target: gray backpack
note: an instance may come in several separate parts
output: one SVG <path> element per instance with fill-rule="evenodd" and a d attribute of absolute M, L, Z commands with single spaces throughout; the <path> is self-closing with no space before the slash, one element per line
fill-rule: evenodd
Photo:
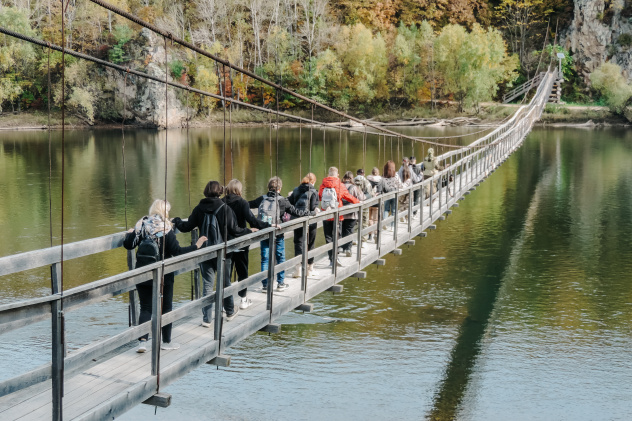
<path fill-rule="evenodd" d="M 264 222 L 271 224 L 276 224 L 280 222 L 280 209 L 279 202 L 277 197 L 271 197 L 267 195 L 264 195 L 258 209 L 258 219 Z"/>

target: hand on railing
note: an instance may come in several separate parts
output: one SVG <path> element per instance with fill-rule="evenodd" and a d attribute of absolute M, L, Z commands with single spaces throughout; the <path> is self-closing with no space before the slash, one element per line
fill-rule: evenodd
<path fill-rule="evenodd" d="M 252 233 L 259 231 L 259 229 L 257 228 L 250 228 L 251 232 L 254 232 Z"/>
<path fill-rule="evenodd" d="M 207 237 L 205 236 L 201 236 L 196 243 L 196 245 L 197 249 L 201 248 L 207 240 Z"/>

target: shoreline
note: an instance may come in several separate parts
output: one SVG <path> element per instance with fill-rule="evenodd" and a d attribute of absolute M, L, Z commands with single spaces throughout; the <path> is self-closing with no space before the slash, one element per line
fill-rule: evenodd
<path fill-rule="evenodd" d="M 516 108 L 515 104 L 486 104 L 479 114 L 471 114 L 457 113 L 454 109 L 446 108 L 433 110 L 422 108 L 394 111 L 367 117 L 357 117 L 364 121 L 386 129 L 427 127 L 431 128 L 454 127 L 473 128 L 496 127 L 513 114 Z M 540 127 L 600 128 L 609 127 L 630 127 L 632 123 L 626 120 L 623 116 L 615 115 L 605 107 L 549 104 L 535 126 Z M 48 113 L 34 111 L 17 114 L 9 113 L 0 114 L 0 133 L 11 131 L 39 131 L 48 130 Z M 267 119 L 258 119 L 255 115 L 233 112 L 232 127 L 243 128 L 272 127 L 323 127 L 319 124 L 315 125 L 293 121 L 286 118 L 278 122 Z M 75 130 L 121 130 L 122 126 L 120 122 L 98 121 L 92 125 L 71 115 L 66 118 L 66 129 Z M 224 123 L 221 111 L 206 117 L 197 117 L 189 121 L 188 127 L 194 129 L 223 127 Z M 361 124 L 351 121 L 324 121 L 330 128 L 341 127 L 363 131 Z M 151 124 L 130 123 L 125 125 L 126 129 L 139 129 L 164 130 L 164 128 Z M 59 113 L 52 113 L 50 130 L 61 130 Z M 186 128 L 186 123 L 182 123 L 169 128 Z"/>

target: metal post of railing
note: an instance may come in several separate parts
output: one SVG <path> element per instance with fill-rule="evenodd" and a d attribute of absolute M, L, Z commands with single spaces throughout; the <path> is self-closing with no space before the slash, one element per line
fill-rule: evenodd
<path fill-rule="evenodd" d="M 334 213 L 333 226 L 333 243 L 332 248 L 332 272 L 334 275 L 334 283 L 337 273 L 338 250 L 339 230 L 340 223 L 339 218 L 339 212 L 338 207 Z"/>
<path fill-rule="evenodd" d="M 271 312 L 273 305 L 273 294 L 274 284 L 276 280 L 276 237 L 274 229 L 269 235 L 268 239 L 269 245 L 269 258 L 267 289 L 267 302 L 266 309 Z"/>
<path fill-rule="evenodd" d="M 430 222 L 432 222 L 433 214 L 433 194 L 435 177 L 434 174 L 429 180 L 429 216 Z"/>
<path fill-rule="evenodd" d="M 215 282 L 216 290 L 214 314 L 215 315 L 214 330 L 214 339 L 219 340 L 221 336 L 222 322 L 223 314 L 222 316 L 223 308 L 224 290 L 225 262 L 225 251 L 223 248 L 217 251 L 216 264 L 216 271 Z"/>
<path fill-rule="evenodd" d="M 378 216 L 376 236 L 376 248 L 378 251 L 378 255 L 381 255 L 382 231 L 384 206 L 383 196 L 380 196 L 378 203 Z"/>
<path fill-rule="evenodd" d="M 301 241 L 302 243 L 302 248 L 303 252 L 301 266 L 302 266 L 301 281 L 301 291 L 306 292 L 307 290 L 307 281 L 308 261 L 309 227 L 309 223 L 306 219 L 303 224 L 303 236 Z"/>
<path fill-rule="evenodd" d="M 408 201 L 408 219 L 407 230 L 409 235 L 408 237 L 410 240 L 410 234 L 412 230 L 413 210 L 414 203 L 413 201 L 415 184 L 412 184 L 410 190 L 409 188 Z"/>
<path fill-rule="evenodd" d="M 394 217 L 393 228 L 393 239 L 395 242 L 395 246 L 397 243 L 397 237 L 399 217 L 399 210 L 398 212 L 399 204 L 399 190 L 397 190 L 395 194 L 395 199 L 394 210 L 392 205 L 391 207 L 391 213 L 392 211 Z"/>
<path fill-rule="evenodd" d="M 62 310 L 61 293 L 61 263 L 54 263 L 51 267 L 51 277 L 52 293 L 58 295 L 58 299 L 51 302 L 51 317 L 52 321 L 51 328 L 52 360 L 51 360 L 52 394 L 52 419 L 55 421 L 61 421 L 63 417 L 64 376 L 64 359 L 65 355 L 64 326 L 64 315 Z"/>
<path fill-rule="evenodd" d="M 357 261 L 360 269 L 362 254 L 362 245 L 363 233 L 362 235 L 364 220 L 364 210 L 366 205 L 363 203 L 358 211 L 357 227 Z M 367 215 L 368 218 L 368 211 Z M 367 209 L 368 210 L 368 206 Z"/>
<path fill-rule="evenodd" d="M 129 312 L 130 322 L 131 326 L 137 326 L 139 318 L 138 305 L 139 303 L 138 298 L 138 294 L 136 289 L 131 289 L 128 294 L 129 298 Z M 128 250 L 127 253 L 128 269 L 131 270 L 135 268 L 136 263 L 136 259 L 135 254 L 133 250 Z"/>
<path fill-rule="evenodd" d="M 193 272 L 192 299 L 199 299 L 201 295 L 200 292 L 200 270 L 198 266 Z M 199 239 L 198 230 L 194 229 L 191 233 L 191 245 L 195 245 Z"/>
<path fill-rule="evenodd" d="M 162 275 L 162 268 L 157 268 L 152 271 L 152 316 L 151 331 L 152 347 L 151 370 L 151 376 L 157 376 L 159 371 L 159 367 L 161 332 L 162 299 L 162 296 L 160 288 Z"/>

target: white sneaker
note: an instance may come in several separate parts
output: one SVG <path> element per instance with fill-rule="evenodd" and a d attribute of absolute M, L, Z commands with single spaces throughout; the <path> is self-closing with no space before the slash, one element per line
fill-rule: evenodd
<path fill-rule="evenodd" d="M 204 322 L 204 320 L 201 324 L 202 327 L 209 328 L 213 327 L 213 326 L 212 322 Z"/>
<path fill-rule="evenodd" d="M 137 353 L 145 353 L 147 350 L 147 341 L 145 340 L 139 340 L 139 344 L 137 349 Z"/>
<path fill-rule="evenodd" d="M 352 252 L 349 250 L 348 250 L 345 252 L 345 256 L 348 257 L 352 257 Z"/>
<path fill-rule="evenodd" d="M 180 348 L 180 344 L 175 342 L 171 342 L 167 343 L 163 342 L 161 346 L 161 349 L 164 350 L 176 350 Z"/>
<path fill-rule="evenodd" d="M 245 309 L 249 307 L 252 303 L 253 302 L 249 299 L 245 297 L 243 297 L 242 299 L 241 297 L 240 309 Z"/>
<path fill-rule="evenodd" d="M 301 278 L 302 274 L 302 270 L 301 266 L 297 266 L 297 267 L 293 276 L 295 278 Z"/>

